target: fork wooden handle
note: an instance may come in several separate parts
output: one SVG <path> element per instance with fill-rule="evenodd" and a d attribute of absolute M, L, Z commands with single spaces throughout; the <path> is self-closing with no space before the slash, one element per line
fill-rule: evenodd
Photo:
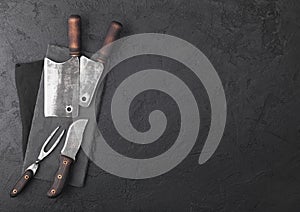
<path fill-rule="evenodd" d="M 71 15 L 68 20 L 68 29 L 69 47 L 70 55 L 74 57 L 76 57 L 80 56 L 81 48 L 81 19 L 79 15 Z"/>
<path fill-rule="evenodd" d="M 34 175 L 33 176 L 33 172 L 32 170 L 29 170 L 25 171 L 23 175 L 20 177 L 11 191 L 10 194 L 11 197 L 16 197 L 24 188 L 33 177 Z"/>

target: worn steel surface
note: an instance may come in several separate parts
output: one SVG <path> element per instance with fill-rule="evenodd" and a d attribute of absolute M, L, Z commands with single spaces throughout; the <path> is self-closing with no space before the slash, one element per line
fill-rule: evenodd
<path fill-rule="evenodd" d="M 103 64 L 97 61 L 92 60 L 84 56 L 80 56 L 80 80 L 79 105 L 83 106 L 84 107 L 88 107 L 91 102 L 94 93 L 104 68 Z"/>
<path fill-rule="evenodd" d="M 75 121 L 74 121 L 70 126 L 68 130 L 66 140 L 64 145 L 61 151 L 61 154 L 68 157 L 72 158 L 74 161 L 76 157 L 76 155 L 81 145 L 82 141 L 83 134 L 85 129 L 85 127 L 88 121 L 87 119 L 80 119 Z"/>
<path fill-rule="evenodd" d="M 44 59 L 44 113 L 45 117 L 75 117 L 78 115 L 79 93 L 79 57 L 71 57 L 70 59 L 64 62 L 60 63 L 51 60 L 47 58 Z"/>

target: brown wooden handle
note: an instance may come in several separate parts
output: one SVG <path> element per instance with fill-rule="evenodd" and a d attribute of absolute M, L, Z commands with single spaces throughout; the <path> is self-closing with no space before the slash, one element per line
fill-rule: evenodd
<path fill-rule="evenodd" d="M 11 191 L 10 194 L 11 197 L 16 197 L 23 189 L 27 184 L 33 177 L 33 172 L 32 170 L 29 170 L 25 171 L 23 175 L 19 178 L 17 182 Z"/>
<path fill-rule="evenodd" d="M 58 170 L 55 176 L 54 181 L 52 186 L 47 193 L 47 196 L 51 198 L 57 197 L 62 191 L 66 181 L 67 180 L 71 165 L 73 161 L 74 160 L 70 158 L 62 155 L 60 157 L 60 165 Z"/>
<path fill-rule="evenodd" d="M 106 36 L 103 43 L 102 47 L 103 47 L 108 44 L 118 39 L 123 26 L 122 25 L 122 24 L 116 21 L 112 21 L 107 31 Z M 102 48 L 100 51 L 100 58 L 98 60 L 102 61 L 100 62 L 105 62 L 105 59 L 109 56 L 111 49 L 112 48 Z"/>
<path fill-rule="evenodd" d="M 81 46 L 81 19 L 79 15 L 71 15 L 68 20 L 68 31 L 69 43 L 69 47 L 70 55 L 76 57 L 80 56 Z"/>
<path fill-rule="evenodd" d="M 104 40 L 103 45 L 104 46 L 116 40 L 119 36 L 123 26 L 122 25 L 121 23 L 116 21 L 112 21 L 107 31 L 106 36 Z"/>

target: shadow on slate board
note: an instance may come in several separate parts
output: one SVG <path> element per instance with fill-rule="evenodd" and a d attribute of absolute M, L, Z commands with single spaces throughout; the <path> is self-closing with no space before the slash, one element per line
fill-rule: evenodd
<path fill-rule="evenodd" d="M 16 64 L 15 69 L 15 78 L 17 90 L 19 101 L 20 111 L 22 126 L 22 144 L 23 158 L 24 158 L 26 150 L 28 139 L 32 121 L 36 101 L 42 73 L 43 65 L 43 60 L 32 62 L 30 63 Z"/>

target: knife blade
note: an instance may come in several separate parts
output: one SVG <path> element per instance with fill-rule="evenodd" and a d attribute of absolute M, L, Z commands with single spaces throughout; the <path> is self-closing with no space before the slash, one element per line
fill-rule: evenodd
<path fill-rule="evenodd" d="M 88 122 L 88 119 L 81 118 L 80 113 L 76 120 L 69 127 L 66 139 L 65 144 L 61 152 L 60 165 L 55 177 L 54 181 L 52 186 L 47 193 L 48 197 L 53 198 L 57 196 L 61 193 L 67 178 L 70 168 L 70 166 L 75 160 L 77 152 L 78 152 L 82 142 L 84 132 Z M 101 52 L 101 57 L 99 57 L 99 51 L 92 56 L 92 60 L 87 58 L 83 56 L 80 59 L 80 92 L 81 96 L 80 100 L 82 108 L 79 109 L 84 111 L 84 108 L 89 106 L 89 102 L 90 103 L 104 68 L 105 59 L 109 54 L 109 50 L 108 48 Z M 117 39 L 122 28 L 122 26 L 120 23 L 113 21 L 110 25 L 105 38 L 103 45 L 104 46 Z"/>
<path fill-rule="evenodd" d="M 80 38 L 80 33 L 81 21 L 80 16 L 76 15 L 71 15 L 69 18 L 68 23 L 69 49 L 71 58 L 64 62 L 60 63 L 53 61 L 48 58 L 44 58 L 44 113 L 45 117 L 76 117 L 78 114 L 79 78 L 79 58 L 81 49 Z"/>

